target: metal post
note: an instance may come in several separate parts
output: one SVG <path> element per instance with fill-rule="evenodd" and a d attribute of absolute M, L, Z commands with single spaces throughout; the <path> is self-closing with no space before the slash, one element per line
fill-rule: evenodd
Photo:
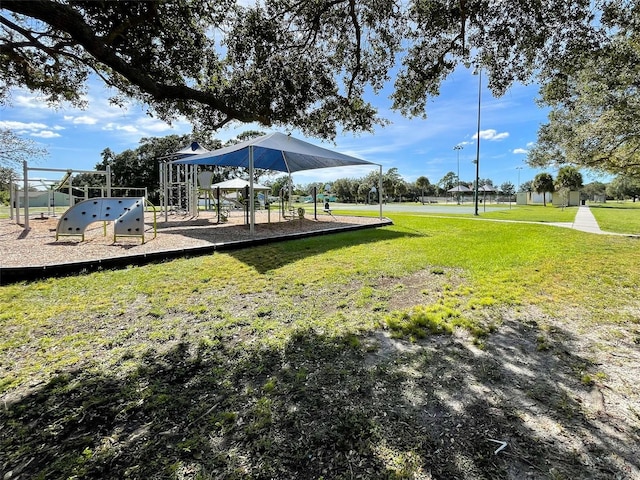
<path fill-rule="evenodd" d="M 183 208 L 182 193 L 185 186 L 186 174 L 186 165 L 177 165 L 177 175 L 176 182 L 178 189 L 178 208 L 181 209 Z M 185 214 L 186 212 L 186 205 L 184 205 Z"/>
<path fill-rule="evenodd" d="M 165 222 L 168 222 L 169 196 L 169 183 L 168 169 L 169 167 L 166 161 L 162 163 L 163 186 L 163 194 L 164 210 Z"/>
<path fill-rule="evenodd" d="M 293 203 L 292 199 L 293 193 L 293 186 L 291 173 L 289 173 L 288 184 L 287 186 L 288 190 L 287 209 L 289 211 L 293 210 Z"/>
<path fill-rule="evenodd" d="M 189 203 L 189 208 L 190 212 L 193 217 L 197 217 L 199 215 L 198 198 L 196 180 L 197 174 L 196 176 L 197 165 L 190 165 L 187 167 L 188 171 L 188 178 L 187 183 Z"/>
<path fill-rule="evenodd" d="M 12 182 L 10 185 L 10 218 L 16 220 L 16 223 L 19 223 L 19 200 L 17 188 L 17 184 Z M 15 214 L 13 213 L 15 209 Z"/>
<path fill-rule="evenodd" d="M 461 145 L 456 145 L 453 149 L 457 151 L 457 171 L 458 201 L 457 203 L 460 204 L 460 171 L 459 164 L 460 166 L 459 160 L 460 150 L 464 147 Z"/>
<path fill-rule="evenodd" d="M 216 187 L 216 192 L 217 212 L 217 223 L 220 223 L 221 221 L 221 213 L 220 208 L 221 210 L 220 195 L 220 186 Z"/>
<path fill-rule="evenodd" d="M 252 235 L 255 231 L 255 216 L 254 193 L 254 146 L 249 146 L 249 194 L 250 224 L 250 232 Z"/>
<path fill-rule="evenodd" d="M 14 187 L 13 180 L 10 176 L 9 181 L 9 219 L 12 220 L 14 219 Z"/>
<path fill-rule="evenodd" d="M 479 169 L 480 138 L 480 124 L 481 102 L 481 69 L 479 69 L 478 97 L 478 110 L 477 133 L 476 163 L 476 176 L 474 192 L 475 207 L 474 211 L 474 215 L 479 216 L 478 209 Z"/>
<path fill-rule="evenodd" d="M 199 213 L 198 197 L 196 177 L 197 179 L 197 165 L 189 165 L 189 181 L 188 185 L 189 189 L 190 206 L 192 215 L 198 217 Z"/>
<path fill-rule="evenodd" d="M 23 173 L 24 205 L 23 203 L 25 220 L 24 223 L 24 230 L 30 230 L 29 223 L 29 210 L 28 187 L 28 169 L 27 162 L 23 160 Z"/>
<path fill-rule="evenodd" d="M 379 199 L 379 217 L 381 221 L 382 219 L 382 179 L 383 175 L 382 170 L 382 165 L 380 165 L 379 168 L 379 189 L 378 187 L 379 196 L 378 201 Z"/>
<path fill-rule="evenodd" d="M 112 195 L 112 185 L 111 166 L 107 164 L 106 169 L 106 184 L 107 194 L 106 192 L 107 197 L 111 197 Z"/>
<path fill-rule="evenodd" d="M 72 189 L 72 183 L 73 175 L 70 174 L 68 178 L 68 182 L 69 200 L 69 206 L 70 208 L 74 206 L 74 199 Z"/>
<path fill-rule="evenodd" d="M 317 220 L 317 188 L 315 185 L 312 189 L 312 193 L 314 209 L 314 220 Z"/>
<path fill-rule="evenodd" d="M 521 166 L 516 167 L 516 168 L 518 171 L 518 184 L 516 188 L 516 195 L 520 190 L 520 171 L 521 171 L 523 167 Z"/>

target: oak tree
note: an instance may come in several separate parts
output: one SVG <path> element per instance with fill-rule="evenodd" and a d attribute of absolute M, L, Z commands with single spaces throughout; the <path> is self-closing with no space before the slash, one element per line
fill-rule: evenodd
<path fill-rule="evenodd" d="M 640 6 L 637 1 L 610 2 L 602 17 L 603 22 L 612 26 L 615 34 L 598 46 L 574 57 L 573 61 L 562 64 L 542 89 L 541 104 L 551 107 L 547 123 L 541 126 L 536 144 L 529 152 L 527 163 L 535 167 L 569 164 L 586 167 L 598 171 L 640 178 L 640 31 Z"/>
<path fill-rule="evenodd" d="M 541 0 L 534 2 L 491 2 L 484 0 L 358 0 L 267 0 L 251 5 L 231 0 L 204 2 L 200 0 L 97 1 L 81 0 L 3 0 L 0 6 L 0 96 L 6 98 L 11 87 L 20 86 L 42 93 L 50 102 L 69 101 L 81 105 L 88 75 L 96 75 L 117 92 L 112 99 L 119 103 L 131 98 L 147 105 L 150 113 L 168 121 L 183 115 L 198 129 L 216 129 L 232 121 L 300 128 L 304 133 L 323 138 L 334 138 L 338 127 L 352 132 L 371 130 L 375 124 L 384 122 L 365 97 L 366 92 L 378 93 L 393 80 L 393 107 L 408 115 L 424 115 L 429 97 L 438 96 L 441 83 L 458 67 L 481 68 L 496 96 L 505 92 L 514 81 L 529 82 L 539 73 L 543 80 L 554 77 L 564 65 L 578 56 L 601 47 L 609 39 L 608 30 L 622 14 L 609 6 L 626 0 L 604 0 L 595 4 L 587 0 Z"/>

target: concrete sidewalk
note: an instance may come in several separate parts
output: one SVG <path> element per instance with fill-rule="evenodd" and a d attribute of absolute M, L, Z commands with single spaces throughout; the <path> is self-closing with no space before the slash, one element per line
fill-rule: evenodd
<path fill-rule="evenodd" d="M 608 232 L 602 231 L 599 226 L 593 214 L 588 206 L 579 206 L 578 210 L 574 219 L 572 226 L 574 229 L 586 232 L 600 234 L 611 234 Z"/>

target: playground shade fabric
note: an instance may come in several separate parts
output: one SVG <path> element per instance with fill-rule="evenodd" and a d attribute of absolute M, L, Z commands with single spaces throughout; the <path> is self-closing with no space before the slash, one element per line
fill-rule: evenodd
<path fill-rule="evenodd" d="M 471 192 L 472 190 L 466 186 L 464 185 L 458 185 L 446 191 L 449 192 Z"/>
<path fill-rule="evenodd" d="M 192 142 L 190 145 L 174 153 L 171 157 L 178 158 L 184 158 L 209 152 L 209 150 L 203 147 L 196 142 Z"/>
<path fill-rule="evenodd" d="M 219 183 L 211 184 L 210 188 L 213 190 L 217 188 L 224 191 L 227 190 L 242 190 L 250 186 L 250 182 L 249 181 L 237 178 L 227 180 Z M 253 188 L 256 191 L 263 190 L 261 191 L 266 191 L 270 190 L 270 187 L 265 186 L 254 183 Z"/>
<path fill-rule="evenodd" d="M 263 136 L 242 142 L 235 145 L 173 161 L 172 163 L 245 167 L 249 167 L 249 147 L 253 147 L 254 168 L 292 173 L 307 170 L 356 165 L 377 165 L 370 162 L 314 145 L 281 133 L 276 132 Z"/>

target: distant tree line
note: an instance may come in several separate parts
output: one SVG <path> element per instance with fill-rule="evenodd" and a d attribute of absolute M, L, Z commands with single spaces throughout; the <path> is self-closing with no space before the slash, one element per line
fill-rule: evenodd
<path fill-rule="evenodd" d="M 629 199 L 633 200 L 634 202 L 640 198 L 640 179 L 626 175 L 618 175 L 610 182 L 606 184 L 602 182 L 597 181 L 584 185 L 582 175 L 574 166 L 564 166 L 559 169 L 555 180 L 551 174 L 545 172 L 537 174 L 531 182 L 527 182 L 523 185 L 525 190 L 542 194 L 555 192 L 580 191 L 582 200 L 596 200 L 601 198 L 606 199 L 622 200 Z M 546 197 L 544 203 L 546 206 Z"/>
<path fill-rule="evenodd" d="M 171 135 L 163 137 L 142 138 L 137 147 L 117 153 L 108 148 L 104 149 L 101 154 L 102 160 L 95 165 L 96 170 L 103 171 L 110 165 L 112 172 L 112 185 L 120 187 L 146 188 L 150 202 L 158 204 L 160 197 L 160 186 L 159 169 L 160 162 L 191 143 L 195 135 L 199 137 L 200 143 L 208 149 L 215 149 L 262 135 L 261 131 L 246 131 L 224 144 L 220 140 L 212 138 L 201 132 L 193 135 Z M 533 180 L 524 182 L 516 188 L 510 181 L 497 186 L 490 178 L 480 178 L 477 185 L 491 187 L 495 193 L 510 198 L 518 191 L 544 193 L 564 190 L 580 190 L 583 199 L 593 199 L 603 197 L 610 199 L 640 199 L 640 179 L 620 174 L 607 184 L 597 181 L 583 186 L 582 176 L 577 168 L 570 166 L 561 167 L 555 179 L 549 173 L 539 173 Z M 474 182 L 458 181 L 457 175 L 451 171 L 434 183 L 425 176 L 420 176 L 414 182 L 406 181 L 394 166 L 382 175 L 383 197 L 384 202 L 423 201 L 429 197 L 439 197 L 451 195 L 448 191 L 458 185 L 474 190 Z M 342 202 L 353 203 L 365 203 L 378 202 L 379 172 L 373 171 L 362 178 L 340 178 L 330 182 L 318 182 L 292 187 L 294 195 L 309 196 L 315 186 L 318 193 L 330 192 Z M 47 154 L 33 144 L 24 142 L 10 132 L 3 135 L 7 141 L 0 155 L 0 202 L 7 203 L 9 182 L 18 175 L 12 166 L 17 166 L 24 153 L 43 155 Z M 281 189 L 288 187 L 289 175 L 282 175 L 274 178 L 269 176 L 270 172 L 256 171 L 254 179 L 257 183 L 264 176 L 263 184 L 271 187 L 273 195 L 278 195 Z M 248 173 L 246 169 L 234 167 L 212 167 L 214 183 L 236 177 L 247 178 Z M 105 187 L 105 177 L 88 174 L 75 176 L 74 184 L 97 189 Z M 119 192 L 123 195 L 132 193 Z"/>

